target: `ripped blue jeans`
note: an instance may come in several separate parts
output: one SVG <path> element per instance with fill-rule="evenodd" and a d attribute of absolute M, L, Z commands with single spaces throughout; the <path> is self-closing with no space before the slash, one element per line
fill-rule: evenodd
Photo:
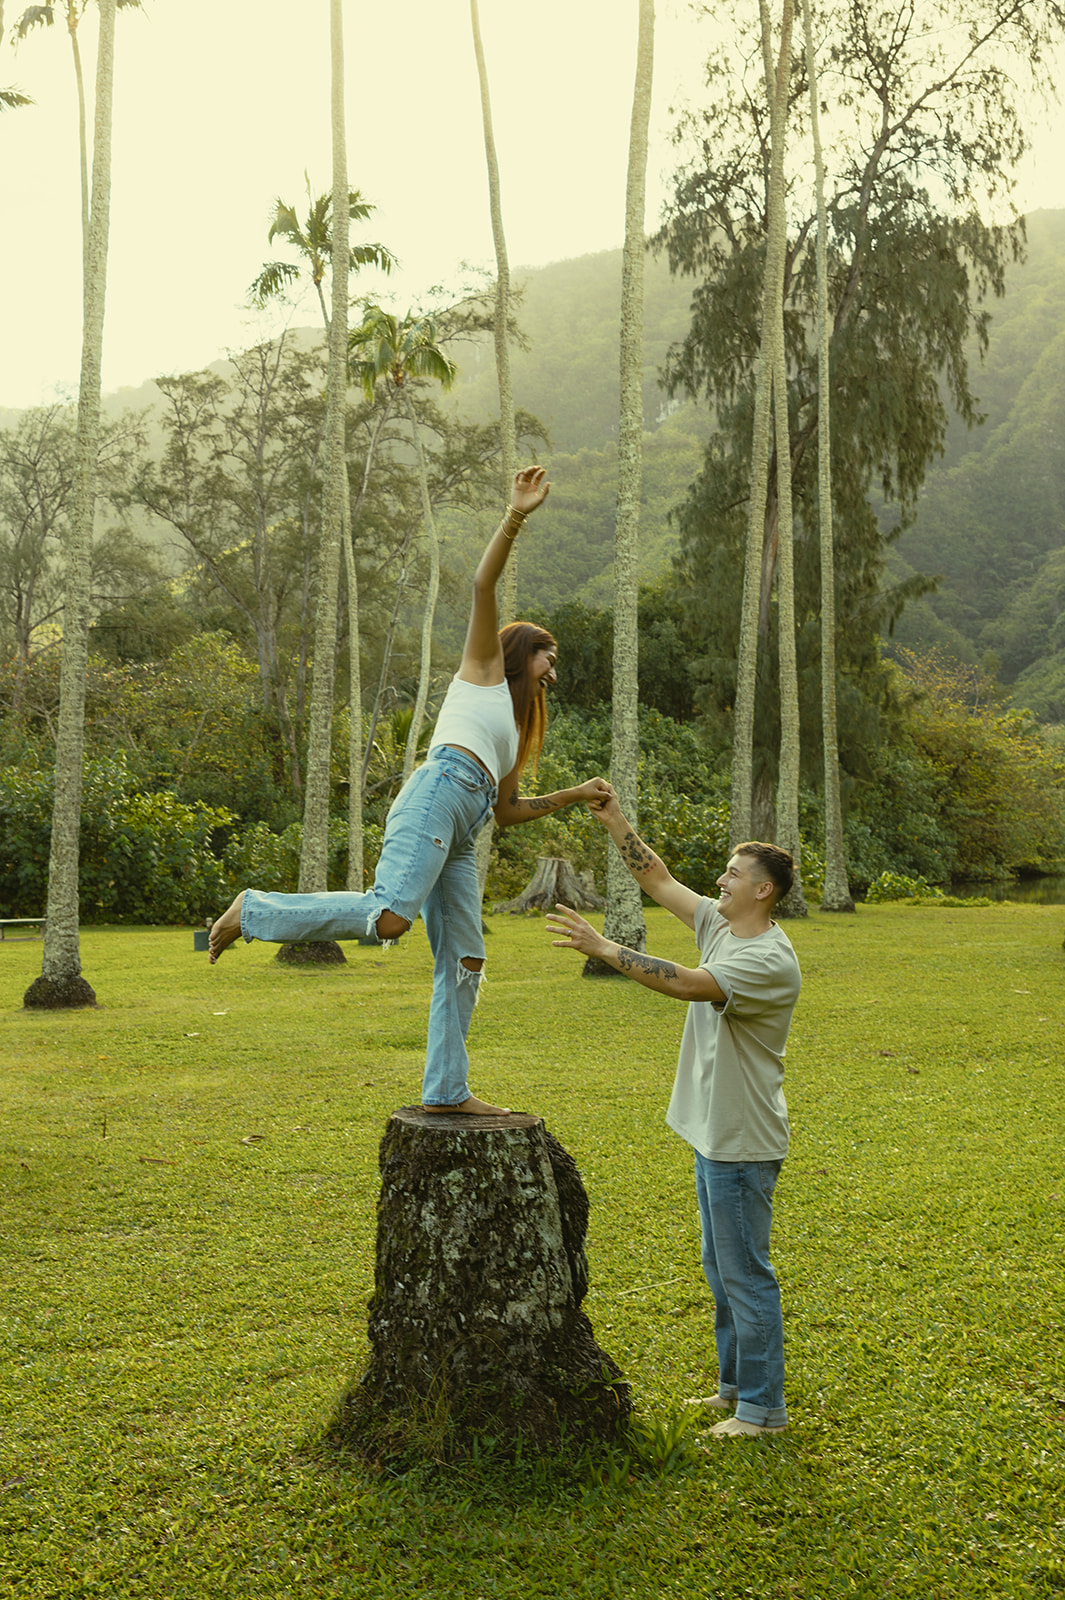
<path fill-rule="evenodd" d="M 466 1037 L 483 974 L 463 966 L 463 958 L 485 960 L 474 838 L 490 814 L 497 792 L 489 776 L 474 759 L 448 746 L 438 746 L 408 780 L 389 811 L 373 888 L 365 893 L 268 894 L 248 889 L 242 902 L 241 927 L 244 938 L 280 942 L 353 938 L 373 932 L 379 914 L 387 908 L 411 923 L 423 914 L 435 963 L 422 1094 L 422 1104 L 456 1106 L 469 1097 Z"/>

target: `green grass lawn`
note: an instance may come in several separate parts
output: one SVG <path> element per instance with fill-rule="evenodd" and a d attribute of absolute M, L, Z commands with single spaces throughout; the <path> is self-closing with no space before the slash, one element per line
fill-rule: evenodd
<path fill-rule="evenodd" d="M 791 1429 L 778 1440 L 712 1441 L 702 1421 L 661 1469 L 643 1453 L 582 1463 L 479 1460 L 401 1470 L 329 1458 L 313 1447 L 342 1387 L 366 1363 L 365 1306 L 372 1284 L 377 1147 L 390 1111 L 418 1099 L 430 969 L 423 927 L 392 953 L 348 945 L 349 965 L 316 973 L 277 967 L 272 946 L 237 946 L 212 970 L 186 930 L 87 930 L 81 956 L 101 1008 L 67 1015 L 22 1012 L 21 994 L 40 969 L 40 943 L 0 944 L 0 1595 L 58 1597 L 496 1596 L 1033 1597 L 1065 1594 L 1065 1175 L 1063 911 L 1039 907 L 941 910 L 884 905 L 789 926 L 806 978 L 787 1057 L 793 1147 L 777 1192 L 775 1254 L 785 1300 Z M 577 1160 L 591 1199 L 588 1311 L 599 1339 L 632 1381 L 638 1414 L 667 1453 L 684 1400 L 715 1388 L 710 1297 L 701 1276 L 689 1151 L 663 1124 L 684 1010 L 625 981 L 582 981 L 579 957 L 552 949 L 540 920 L 492 920 L 487 985 L 471 1034 L 474 1091 L 539 1114 Z M 649 949 L 691 962 L 691 936 L 660 911 L 648 912 Z"/>

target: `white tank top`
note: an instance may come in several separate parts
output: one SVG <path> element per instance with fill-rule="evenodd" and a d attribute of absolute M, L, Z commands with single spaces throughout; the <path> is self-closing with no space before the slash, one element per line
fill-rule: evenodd
<path fill-rule="evenodd" d="M 511 695 L 506 683 L 484 686 L 465 681 L 456 676 L 449 687 L 430 744 L 430 751 L 441 745 L 458 745 L 473 752 L 491 773 L 496 784 L 513 769 L 518 756 L 519 738 Z"/>

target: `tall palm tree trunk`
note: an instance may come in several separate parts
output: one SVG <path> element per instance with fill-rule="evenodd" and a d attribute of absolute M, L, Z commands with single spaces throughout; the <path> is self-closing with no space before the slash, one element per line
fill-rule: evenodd
<path fill-rule="evenodd" d="M 773 301 L 773 381 L 779 536 L 777 580 L 781 741 L 778 776 L 776 842 L 791 852 L 797 866 L 793 886 L 778 908 L 781 915 L 806 916 L 807 910 L 801 879 L 801 841 L 799 828 L 800 732 L 794 597 L 794 529 L 786 359 L 782 288 Z M 783 152 L 790 67 L 794 0 L 783 0 L 780 51 L 774 78 L 766 84 L 773 94 L 773 122 Z M 775 187 L 770 198 L 770 227 L 787 239 L 782 161 L 771 168 Z"/>
<path fill-rule="evenodd" d="M 429 543 L 430 573 L 424 611 L 418 688 L 405 750 L 402 778 L 405 783 L 414 769 L 427 700 L 431 661 L 432 635 L 440 573 L 439 543 L 429 489 L 427 466 L 418 422 L 409 392 L 404 390 L 408 417 L 416 453 L 423 521 Z"/>
<path fill-rule="evenodd" d="M 786 108 L 786 78 L 783 106 L 776 91 L 777 75 L 774 70 L 769 12 L 766 0 L 760 0 L 767 89 L 771 104 L 770 159 L 767 200 L 768 224 L 762 300 L 760 353 L 755 387 L 748 525 L 737 659 L 737 683 L 733 711 L 733 740 L 730 819 L 730 849 L 751 837 L 754 787 L 754 722 L 758 661 L 758 637 L 767 519 L 775 330 L 774 307 L 782 301 L 786 244 L 783 202 L 784 112 Z M 791 0 L 785 0 L 785 15 L 790 34 Z"/>
<path fill-rule="evenodd" d="M 517 465 L 516 435 L 508 335 L 510 312 L 510 275 L 502 213 L 499 172 L 494 139 L 488 77 L 480 30 L 477 0 L 470 0 L 471 22 L 479 79 L 493 238 L 497 268 L 494 338 L 500 410 L 500 430 L 504 505 L 508 501 Z M 511 555 L 502 577 L 499 614 L 503 624 L 516 618 L 517 551 Z"/>
<path fill-rule="evenodd" d="M 99 0 L 100 19 L 95 94 L 91 207 L 83 258 L 83 340 L 77 428 L 77 465 L 67 564 L 50 860 L 42 972 L 23 996 L 26 1007 L 55 1008 L 95 1005 L 95 991 L 81 975 L 79 936 L 79 841 L 92 544 L 100 418 L 101 374 L 109 225 L 115 16 L 116 0 Z"/>
<path fill-rule="evenodd" d="M 648 130 L 653 82 L 654 0 L 640 0 L 636 69 L 630 131 L 622 273 L 620 346 L 620 402 L 618 448 L 618 487 L 614 558 L 614 629 L 611 778 L 625 814 L 638 826 L 638 535 L 642 483 L 643 391 L 643 297 L 644 229 Z M 615 849 L 608 853 L 605 936 L 640 952 L 646 948 L 646 927 L 639 887 Z M 603 964 L 588 962 L 583 971 L 599 974 Z"/>
<path fill-rule="evenodd" d="M 348 864 L 346 887 L 351 892 L 363 892 L 365 876 L 363 809 L 366 771 L 376 718 L 376 710 L 366 742 L 364 755 L 358 583 L 354 549 L 354 533 L 359 525 L 377 447 L 390 407 L 387 403 L 380 411 L 370 438 L 357 501 L 352 509 L 346 455 L 344 470 L 344 518 L 342 536 L 348 596 L 349 701 L 348 824 Z"/>
<path fill-rule="evenodd" d="M 839 769 L 836 694 L 834 528 L 831 476 L 829 324 L 826 209 L 824 194 L 824 170 L 819 128 L 818 82 L 809 0 L 803 4 L 805 55 L 809 87 L 818 220 L 816 262 L 817 278 L 818 386 L 818 500 L 821 577 L 822 736 L 824 773 L 825 851 L 825 876 L 822 910 L 854 913 L 855 905 L 850 892 L 843 835 Z"/>
<path fill-rule="evenodd" d="M 479 80 L 492 228 L 497 270 L 495 315 L 493 328 L 499 401 L 503 504 L 508 503 L 517 466 L 517 446 L 509 347 L 510 275 L 502 213 L 499 172 L 494 139 L 488 77 L 480 30 L 477 0 L 470 0 L 471 22 Z M 518 551 L 514 549 L 504 570 L 500 584 L 499 621 L 505 625 L 517 617 L 517 589 Z M 475 850 L 481 894 L 483 898 L 490 861 L 495 818 L 491 817 L 478 836 Z"/>
<path fill-rule="evenodd" d="M 327 888 L 331 745 L 335 682 L 339 564 L 346 493 L 345 429 L 347 382 L 347 324 L 349 247 L 349 213 L 344 105 L 344 65 L 342 0 L 330 0 L 332 161 L 333 165 L 332 312 L 329 328 L 326 437 L 326 480 L 319 550 L 315 644 L 306 771 L 304 818 L 299 877 L 299 892 L 319 892 Z M 349 602 L 357 612 L 357 595 L 349 593 Z"/>

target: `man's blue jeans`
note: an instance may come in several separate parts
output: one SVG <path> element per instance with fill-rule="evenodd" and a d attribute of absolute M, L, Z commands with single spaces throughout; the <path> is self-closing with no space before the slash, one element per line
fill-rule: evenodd
<path fill-rule="evenodd" d="M 695 1152 L 695 1178 L 702 1228 L 702 1265 L 715 1302 L 715 1331 L 721 1396 L 735 1403 L 735 1414 L 741 1420 L 765 1426 L 781 1426 L 788 1420 L 784 1397 L 783 1327 L 779 1287 L 769 1257 L 773 1193 L 782 1163 L 778 1161 L 742 1163 L 713 1161 Z"/>
<path fill-rule="evenodd" d="M 241 927 L 244 938 L 278 942 L 351 938 L 373 932 L 381 911 L 387 908 L 411 923 L 423 913 L 435 962 L 422 1100 L 423 1105 L 457 1105 L 469 1097 L 466 1038 L 482 974 L 463 965 L 463 958 L 485 960 L 474 838 L 489 815 L 497 791 L 478 762 L 451 747 L 440 745 L 406 783 L 390 809 L 373 889 L 362 894 L 339 892 L 285 895 L 246 891 L 242 904 Z"/>

